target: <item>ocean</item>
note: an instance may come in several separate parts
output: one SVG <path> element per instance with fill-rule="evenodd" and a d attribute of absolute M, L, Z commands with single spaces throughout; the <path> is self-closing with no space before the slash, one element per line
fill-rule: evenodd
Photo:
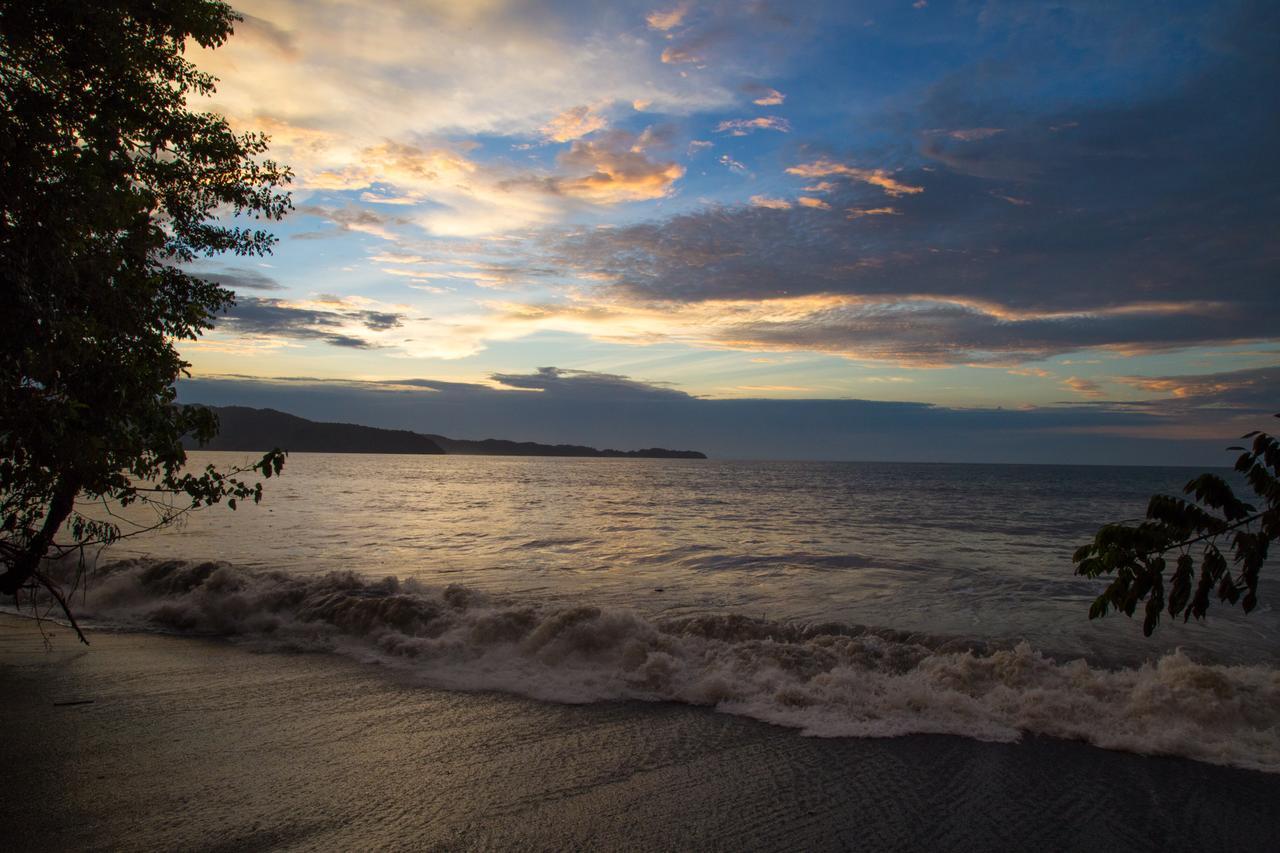
<path fill-rule="evenodd" d="M 431 687 L 505 693 L 572 705 L 636 699 L 703 706 L 824 737 L 878 737 L 937 732 L 1002 743 L 1040 734 L 1119 750 L 1280 772 L 1280 620 L 1275 578 L 1264 568 L 1260 606 L 1249 616 L 1215 601 L 1204 624 L 1165 618 L 1153 638 L 1143 638 L 1139 621 L 1115 615 L 1090 622 L 1086 611 L 1102 584 L 1073 576 L 1070 554 L 1104 522 L 1140 517 L 1152 492 L 1177 493 L 1197 469 L 957 464 L 846 463 L 295 454 L 256 507 L 202 509 L 174 527 L 121 542 L 100 557 L 99 571 L 74 599 L 91 630 L 160 632 L 228 637 L 258 652 L 313 651 L 376 664 Z M 192 464 L 232 465 L 246 454 L 195 453 Z"/>

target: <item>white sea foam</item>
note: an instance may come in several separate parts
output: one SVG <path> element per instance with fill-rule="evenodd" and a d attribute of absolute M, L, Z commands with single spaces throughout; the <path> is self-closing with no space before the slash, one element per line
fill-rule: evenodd
<path fill-rule="evenodd" d="M 96 575 L 78 609 L 87 617 L 119 625 L 232 636 L 271 647 L 335 651 L 404 667 L 429 684 L 450 688 L 495 690 L 569 703 L 624 699 L 675 701 L 708 706 L 826 737 L 946 733 L 993 741 L 1015 741 L 1025 732 L 1086 741 L 1102 748 L 1168 755 L 1280 773 L 1280 671 L 1272 667 L 1202 665 L 1179 651 L 1139 667 L 1114 669 L 1053 660 L 1025 643 L 1009 648 L 851 626 L 774 623 L 733 614 L 657 620 L 624 610 L 508 602 L 459 586 L 432 588 L 391 578 L 376 583 L 347 572 L 310 576 L 244 570 L 227 564 L 127 560 Z"/>

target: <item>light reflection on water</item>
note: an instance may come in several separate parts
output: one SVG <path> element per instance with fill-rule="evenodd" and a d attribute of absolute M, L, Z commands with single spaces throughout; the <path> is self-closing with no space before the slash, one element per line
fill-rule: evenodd
<path fill-rule="evenodd" d="M 1153 491 L 1176 493 L 1196 470 L 1102 467 L 709 461 L 317 454 L 295 454 L 280 479 L 268 481 L 263 504 L 232 513 L 221 507 L 202 510 L 183 525 L 117 546 L 109 556 L 144 555 L 229 562 L 302 573 L 348 570 L 375 577 L 394 575 L 435 583 L 458 583 L 502 594 L 634 608 L 648 614 L 682 614 L 728 609 L 775 619 L 848 622 L 989 639 L 1026 639 L 1047 651 L 1119 660 L 1149 656 L 1178 646 L 1220 662 L 1277 661 L 1280 636 L 1273 579 L 1264 568 L 1260 609 L 1246 618 L 1215 602 L 1207 625 L 1164 623 L 1154 639 L 1145 640 L 1138 623 L 1118 616 L 1090 623 L 1085 612 L 1100 585 L 1074 577 L 1069 554 L 1103 522 L 1141 515 Z M 229 466 L 246 454 L 192 453 L 192 464 Z"/>

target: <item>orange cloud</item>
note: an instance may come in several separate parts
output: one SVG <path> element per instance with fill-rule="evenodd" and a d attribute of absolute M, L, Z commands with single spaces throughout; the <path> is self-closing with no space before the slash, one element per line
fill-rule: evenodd
<path fill-rule="evenodd" d="M 1099 384 L 1095 381 L 1075 376 L 1071 376 L 1064 380 L 1062 384 L 1081 396 L 1092 398 L 1099 398 L 1106 395 Z"/>
<path fill-rule="evenodd" d="M 832 206 L 825 201 L 817 198 L 801 196 L 797 200 L 798 204 L 804 207 L 815 209 L 829 210 Z"/>
<path fill-rule="evenodd" d="M 1176 398 L 1183 398 L 1223 392 L 1232 389 L 1233 385 L 1208 378 L 1201 380 L 1191 377 L 1151 377 L 1128 376 L 1117 377 L 1117 381 L 1146 392 L 1169 394 Z"/>
<path fill-rule="evenodd" d="M 753 206 L 771 209 L 777 209 L 782 210 L 789 209 L 793 206 L 789 201 L 779 198 L 774 198 L 762 195 L 754 195 L 750 197 L 750 202 Z"/>
<path fill-rule="evenodd" d="M 587 106 L 578 106 L 565 111 L 556 116 L 540 129 L 543 136 L 555 142 L 565 142 L 577 139 L 607 127 L 606 119 Z"/>
<path fill-rule="evenodd" d="M 675 28 L 681 24 L 689 10 L 690 3 L 684 2 L 670 9 L 652 11 L 645 17 L 649 28 L 659 31 L 665 32 Z"/>
<path fill-rule="evenodd" d="M 775 89 L 769 88 L 760 97 L 753 100 L 754 105 L 767 106 L 780 105 L 785 101 L 786 95 Z"/>
<path fill-rule="evenodd" d="M 460 154 L 443 148 L 425 149 L 409 145 L 389 142 L 365 148 L 360 152 L 359 161 L 343 167 L 318 171 L 303 178 L 303 185 L 311 189 L 348 190 L 367 189 L 377 182 L 411 186 L 442 181 L 462 180 L 476 170 L 476 165 Z"/>
<path fill-rule="evenodd" d="M 643 151 L 642 137 L 617 132 L 600 139 L 574 141 L 570 149 L 559 157 L 559 165 L 578 175 L 553 179 L 552 185 L 557 192 L 600 204 L 606 204 L 662 198 L 670 194 L 674 185 L 685 173 L 684 167 L 676 163 L 651 160 Z"/>
<path fill-rule="evenodd" d="M 877 208 L 849 208 L 845 210 L 847 218 L 851 220 L 869 216 L 894 215 L 901 215 L 901 211 L 893 207 L 881 207 Z"/>
<path fill-rule="evenodd" d="M 787 168 L 787 173 L 808 178 L 839 176 L 848 178 L 881 188 L 890 197 L 899 197 L 923 192 L 923 187 L 904 184 L 895 179 L 890 172 L 882 169 L 865 169 L 835 162 L 824 158 L 811 163 Z"/>
<path fill-rule="evenodd" d="M 688 49 L 673 46 L 667 48 L 661 53 L 661 62 L 668 64 L 695 63 L 700 61 L 700 57 Z"/>

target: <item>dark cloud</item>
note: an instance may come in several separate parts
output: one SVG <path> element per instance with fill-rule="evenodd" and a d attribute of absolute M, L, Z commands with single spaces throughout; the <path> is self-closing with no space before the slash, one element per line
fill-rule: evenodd
<path fill-rule="evenodd" d="M 247 290 L 264 291 L 280 290 L 284 287 L 270 277 L 258 271 L 241 267 L 227 267 L 214 272 L 194 271 L 193 275 L 236 292 Z"/>
<path fill-rule="evenodd" d="M 182 402 L 270 407 L 318 420 L 341 421 L 475 439 L 488 437 L 628 449 L 655 446 L 702 450 L 718 458 L 759 458 L 1146 464 L 1231 464 L 1221 448 L 1244 429 L 1268 426 L 1263 415 L 1232 419 L 1213 405 L 1176 408 L 1174 398 L 1146 404 L 1097 403 L 1018 410 L 951 408 L 923 403 L 837 400 L 702 399 L 623 377 L 545 368 L 536 372 L 494 377 L 522 388 L 546 388 L 542 394 L 424 378 L 373 383 L 304 379 L 267 381 L 247 378 L 202 378 L 183 380 L 178 387 Z M 1184 431 L 1162 438 L 1172 423 Z"/>
<path fill-rule="evenodd" d="M 1120 348 L 1131 351 L 1157 351 L 1236 340 L 1241 329 L 1256 325 L 1255 336 L 1264 337 L 1275 333 L 1264 323 L 1254 323 L 1245 310 L 1231 306 L 1205 307 L 1199 314 L 1136 310 L 1116 315 L 1088 314 L 1025 318 L 995 314 L 979 306 L 926 301 L 867 304 L 821 310 L 799 320 L 737 324 L 713 332 L 713 340 L 766 349 L 815 351 L 910 363 L 936 364 L 969 363 L 1005 364 L 1031 361 L 1086 348 Z"/>
<path fill-rule="evenodd" d="M 358 232 L 371 234 L 386 239 L 392 239 L 391 227 L 408 223 L 407 218 L 377 212 L 368 208 L 349 205 L 342 207 L 328 207 L 316 205 L 300 205 L 295 208 L 297 215 L 312 216 L 323 219 L 335 226 L 332 230 L 294 233 L 292 239 L 320 239 L 344 232 Z"/>
<path fill-rule="evenodd" d="M 396 313 L 364 310 L 345 307 L 340 299 L 323 302 L 326 308 L 302 308 L 292 306 L 282 300 L 253 297 L 246 297 L 239 300 L 218 323 L 219 328 L 229 328 L 242 335 L 280 336 L 306 340 L 318 340 L 335 346 L 366 349 L 377 347 L 376 343 L 345 332 L 353 324 L 361 325 L 371 331 L 383 331 L 401 326 L 404 316 Z"/>
<path fill-rule="evenodd" d="M 1166 395 L 1165 406 L 1183 412 L 1192 412 L 1198 410 L 1217 410 L 1259 415 L 1280 412 L 1280 366 L 1265 367 L 1204 374 L 1168 376 L 1129 376 L 1117 377 L 1116 381 L 1148 392 Z"/>
<path fill-rule="evenodd" d="M 689 394 L 660 384 L 644 382 L 620 375 L 581 370 L 564 369 L 553 367 L 541 367 L 533 374 L 492 374 L 490 378 L 512 388 L 538 390 L 559 398 L 590 398 L 600 400 L 620 398 L 643 398 L 690 399 Z"/>

